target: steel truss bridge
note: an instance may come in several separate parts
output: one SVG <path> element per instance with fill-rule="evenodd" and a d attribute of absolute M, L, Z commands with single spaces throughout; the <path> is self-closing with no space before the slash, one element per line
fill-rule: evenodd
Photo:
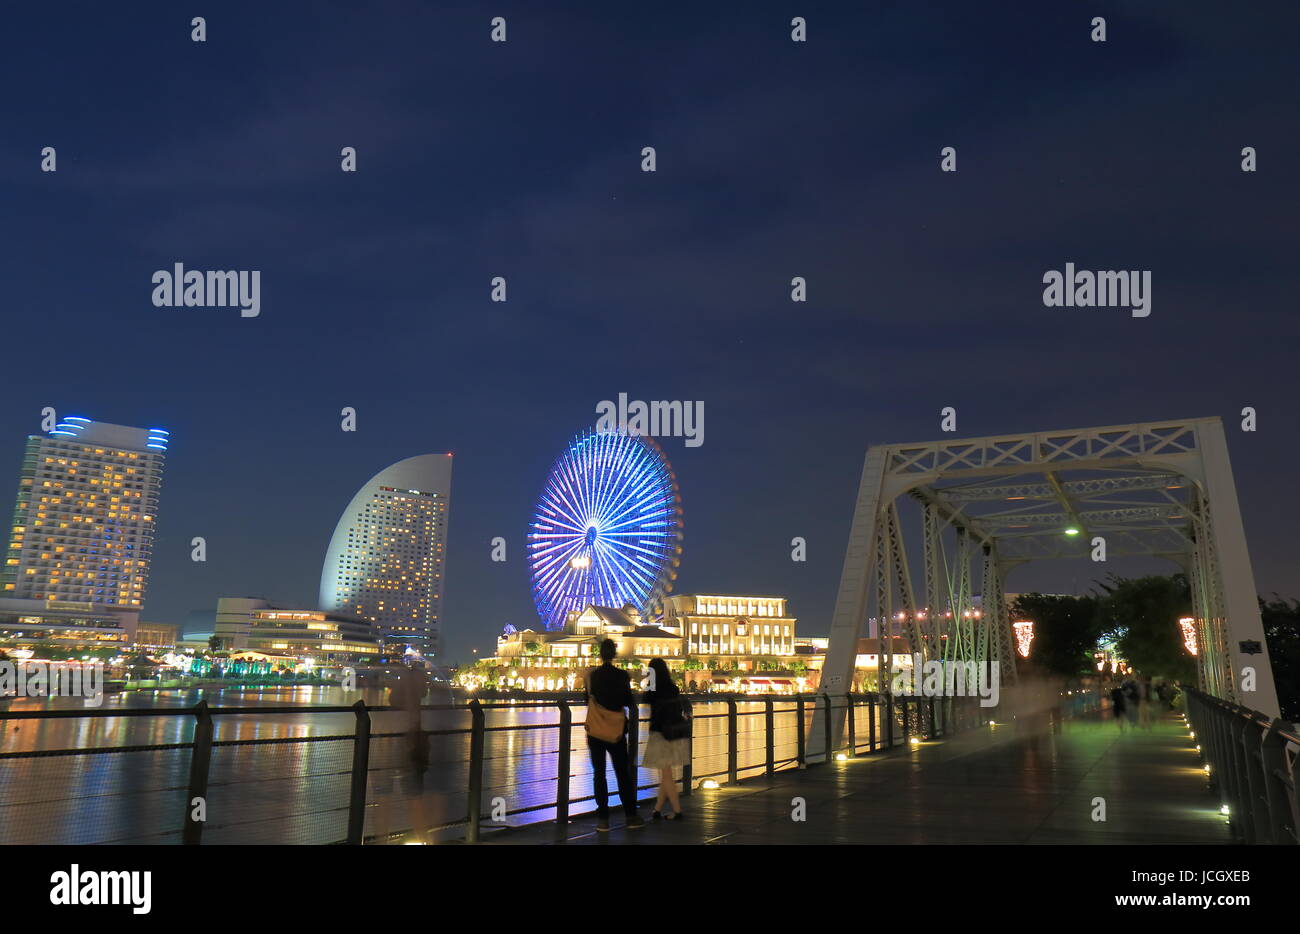
<path fill-rule="evenodd" d="M 869 617 L 878 621 L 881 690 L 889 690 L 892 638 L 896 626 L 923 661 L 1000 662 L 1002 685 L 1015 685 L 1014 640 L 1005 592 L 1008 572 L 1029 562 L 1062 558 L 1089 559 L 1101 538 L 1107 559 L 1134 554 L 1169 559 L 1184 570 L 1191 584 L 1200 687 L 1209 694 L 1277 717 L 1279 711 L 1222 421 L 1210 418 L 871 447 L 865 458 L 822 677 L 822 691 L 837 697 L 851 690 L 859 637 Z M 909 499 L 919 505 L 922 566 L 918 575 L 909 564 L 899 504 Z M 1254 690 L 1242 674 L 1253 668 Z"/>

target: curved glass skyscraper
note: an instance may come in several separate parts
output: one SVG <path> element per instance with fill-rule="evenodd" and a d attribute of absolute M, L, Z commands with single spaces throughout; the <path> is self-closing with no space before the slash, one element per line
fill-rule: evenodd
<path fill-rule="evenodd" d="M 356 493 L 337 524 L 323 566 L 319 600 L 322 609 L 359 615 L 372 621 L 389 654 L 412 648 L 430 658 L 438 653 L 452 466 L 451 454 L 430 454 L 405 459 L 379 472 Z"/>

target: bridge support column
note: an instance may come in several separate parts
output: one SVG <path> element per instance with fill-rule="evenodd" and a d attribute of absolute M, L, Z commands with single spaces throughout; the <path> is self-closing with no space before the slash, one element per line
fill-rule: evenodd
<path fill-rule="evenodd" d="M 1209 547 L 1217 565 L 1217 578 L 1207 582 L 1219 589 L 1224 616 L 1226 682 L 1222 696 L 1273 717 L 1281 715 L 1258 603 L 1258 598 L 1222 423 L 1214 419 L 1200 426 L 1199 441 L 1204 472 L 1204 487 L 1207 500 L 1214 505 L 1208 516 Z M 1254 690 L 1243 689 L 1243 670 L 1253 669 Z"/>
<path fill-rule="evenodd" d="M 877 574 L 877 526 L 883 493 L 887 449 L 872 446 L 865 459 L 833 617 L 827 655 L 823 665 L 819 690 L 837 701 L 831 707 L 829 725 L 821 719 L 826 716 L 820 704 L 814 711 L 814 726 L 810 732 L 808 754 L 810 759 L 829 761 L 830 751 L 826 737 L 831 737 L 829 745 L 837 743 L 844 726 L 842 699 L 852 691 L 858 643 L 867 614 L 871 587 Z"/>

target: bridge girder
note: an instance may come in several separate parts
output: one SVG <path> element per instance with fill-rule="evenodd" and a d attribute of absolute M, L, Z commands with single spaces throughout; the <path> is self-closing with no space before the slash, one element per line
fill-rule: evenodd
<path fill-rule="evenodd" d="M 963 661 L 996 660 L 1014 678 L 1010 624 L 1002 596 L 1007 570 L 1030 561 L 1090 555 L 1096 535 L 1105 539 L 1107 557 L 1125 555 L 1162 556 L 1187 568 L 1192 585 L 1202 688 L 1213 694 L 1277 716 L 1278 706 L 1222 423 L 1218 417 L 871 447 L 866 454 L 822 678 L 822 689 L 835 696 L 851 689 L 857 642 L 874 600 L 884 660 L 894 617 L 894 587 L 907 588 L 901 630 L 924 657 L 956 657 Z M 896 499 L 906 493 L 922 504 L 925 605 L 917 609 L 912 599 Z M 972 602 L 969 561 L 984 552 L 982 589 L 995 605 L 969 633 L 945 620 L 964 620 Z M 949 567 L 942 537 L 946 529 L 955 530 L 961 543 L 956 568 Z M 1242 670 L 1248 666 L 1255 670 L 1254 691 L 1243 693 Z M 881 689 L 889 689 L 883 664 Z"/>

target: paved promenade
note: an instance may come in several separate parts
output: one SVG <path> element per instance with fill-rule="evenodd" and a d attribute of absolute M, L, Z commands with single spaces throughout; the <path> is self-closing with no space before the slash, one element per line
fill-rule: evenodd
<path fill-rule="evenodd" d="M 1232 841 L 1182 720 L 1171 715 L 1147 730 L 1126 727 L 1122 734 L 1113 721 L 1092 715 L 1063 723 L 1058 731 L 1035 736 L 1012 725 L 982 729 L 909 749 L 750 780 L 715 790 L 697 790 L 683 802 L 688 818 L 681 822 L 649 822 L 650 804 L 642 804 L 645 829 L 625 831 L 615 795 L 611 833 L 596 833 L 594 815 L 579 815 L 560 836 L 552 823 L 485 833 L 484 843 L 653 844 L 1227 844 Z M 807 821 L 792 821 L 792 798 L 805 800 Z M 1105 798 L 1106 821 L 1093 821 L 1094 798 Z"/>

